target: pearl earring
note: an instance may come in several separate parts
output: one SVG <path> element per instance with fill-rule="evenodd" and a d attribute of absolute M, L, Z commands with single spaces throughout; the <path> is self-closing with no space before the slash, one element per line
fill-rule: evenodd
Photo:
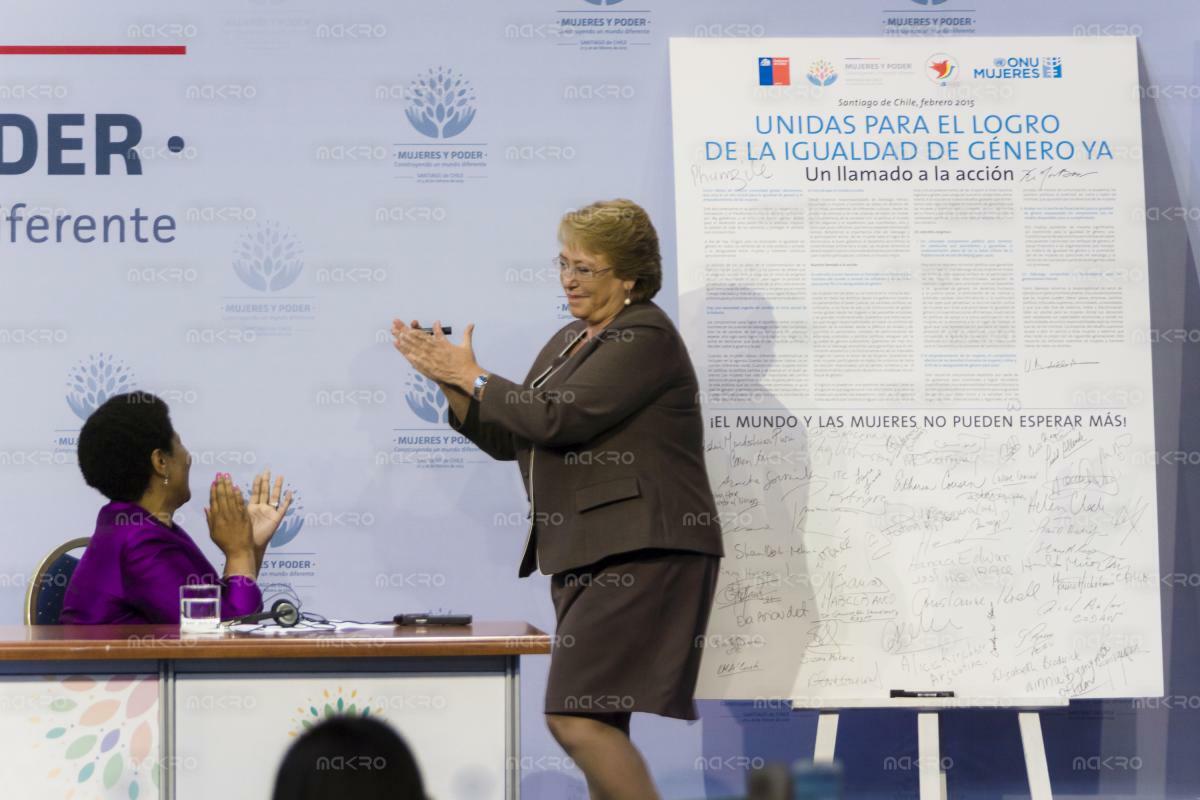
<path fill-rule="evenodd" d="M 169 484 L 169 478 L 168 476 L 164 476 L 163 483 L 164 487 L 165 486 Z"/>
<path fill-rule="evenodd" d="M 628 288 L 626 291 L 626 297 L 624 301 L 624 305 L 629 306 L 631 303 L 630 295 L 630 291 Z"/>

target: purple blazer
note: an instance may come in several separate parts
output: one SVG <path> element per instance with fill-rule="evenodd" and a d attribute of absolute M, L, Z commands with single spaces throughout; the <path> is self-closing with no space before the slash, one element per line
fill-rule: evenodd
<path fill-rule="evenodd" d="M 205 583 L 221 585 L 221 616 L 225 619 L 258 612 L 262 604 L 261 592 L 256 582 L 248 577 L 238 576 L 222 579 L 188 534 L 178 525 L 167 526 L 137 504 L 113 501 L 100 509 L 94 533 L 68 585 L 60 618 L 61 624 L 178 624 L 180 587 L 186 583 Z"/>

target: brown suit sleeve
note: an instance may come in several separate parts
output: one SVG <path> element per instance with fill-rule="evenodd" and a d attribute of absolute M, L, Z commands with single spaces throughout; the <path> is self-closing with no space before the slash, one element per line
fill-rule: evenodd
<path fill-rule="evenodd" d="M 639 326 L 625 328 L 598 343 L 597 348 L 567 380 L 546 391 L 527 389 L 497 375 L 490 376 L 482 401 L 477 404 L 479 425 L 498 427 L 537 445 L 556 447 L 574 446 L 586 443 L 651 402 L 667 388 L 678 375 L 679 345 L 677 334 L 657 327 Z"/>
<path fill-rule="evenodd" d="M 447 419 L 451 427 L 470 440 L 493 459 L 507 461 L 516 460 L 517 442 L 512 433 L 495 424 L 485 424 L 480 421 L 479 414 L 480 402 L 471 399 L 466 418 L 462 420 L 458 419 L 451 408 Z M 491 382 L 484 396 L 491 391 Z"/>

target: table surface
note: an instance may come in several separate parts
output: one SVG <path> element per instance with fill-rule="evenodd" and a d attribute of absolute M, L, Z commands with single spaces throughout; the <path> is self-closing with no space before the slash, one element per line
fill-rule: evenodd
<path fill-rule="evenodd" d="M 464 626 L 396 626 L 392 628 L 336 632 L 318 630 L 272 634 L 232 632 L 182 637 L 176 625 L 0 625 L 0 661 L 67 660 L 253 659 L 347 657 L 516 656 L 550 653 L 550 636 L 525 622 L 483 621 Z"/>

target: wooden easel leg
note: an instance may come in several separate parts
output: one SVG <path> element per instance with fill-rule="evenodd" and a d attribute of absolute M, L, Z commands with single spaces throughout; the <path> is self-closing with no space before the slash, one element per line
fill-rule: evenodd
<path fill-rule="evenodd" d="M 1019 712 L 1018 718 L 1024 752 L 1025 762 L 1030 790 L 1031 800 L 1050 800 L 1052 793 L 1040 722 L 1039 712 Z"/>
<path fill-rule="evenodd" d="M 821 712 L 818 717 L 818 722 L 813 757 L 814 763 L 833 763 L 835 750 L 836 738 L 839 716 L 837 712 Z"/>
<path fill-rule="evenodd" d="M 944 800 L 942 784 L 938 718 L 937 712 L 921 712 L 917 714 L 918 730 L 918 740 L 919 794 L 920 800 Z"/>

